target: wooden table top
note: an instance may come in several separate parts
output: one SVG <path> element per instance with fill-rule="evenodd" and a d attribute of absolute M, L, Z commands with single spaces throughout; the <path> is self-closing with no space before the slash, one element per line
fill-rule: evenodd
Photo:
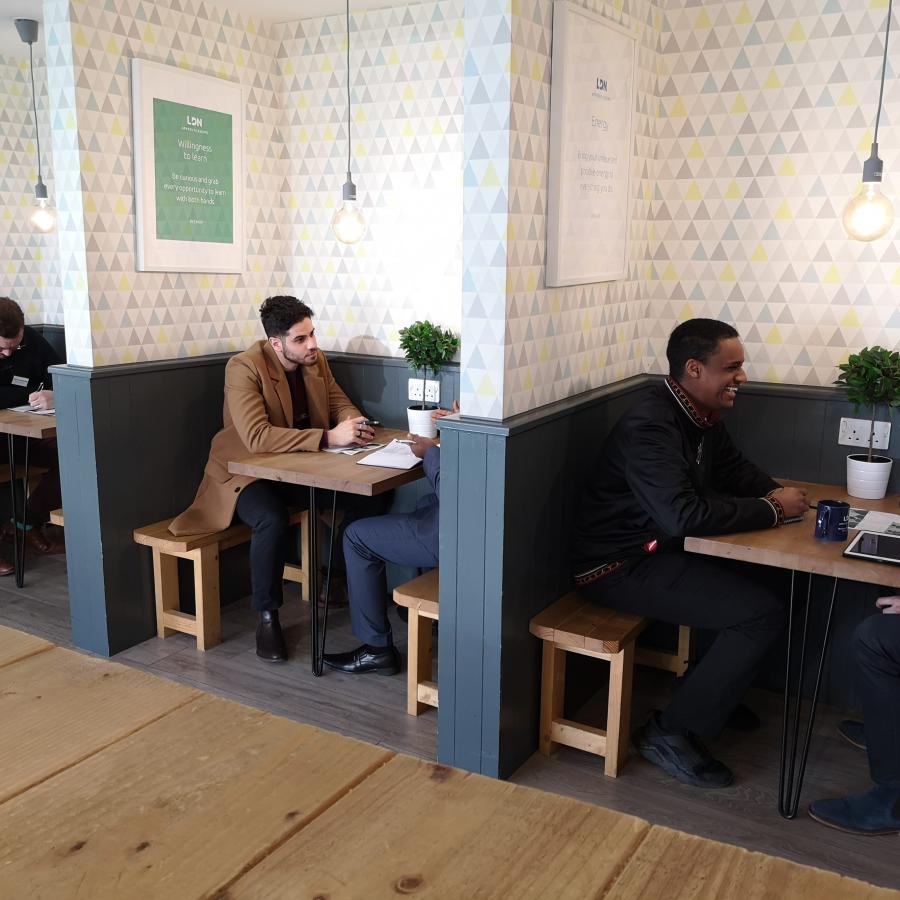
<path fill-rule="evenodd" d="M 258 454 L 228 463 L 228 472 L 259 478 L 367 496 L 377 495 L 419 479 L 425 474 L 420 464 L 408 470 L 359 465 L 358 461 L 368 454 L 349 455 L 320 452 L 297 452 L 292 453 Z M 384 445 L 396 438 L 404 439 L 408 436 L 406 430 L 375 428 L 375 441 Z"/>
<path fill-rule="evenodd" d="M 25 437 L 43 439 L 56 436 L 56 424 L 55 415 L 39 415 L 32 413 L 14 411 L 10 409 L 1 409 L 0 414 L 0 433 L 17 435 Z"/>
<path fill-rule="evenodd" d="M 847 580 L 900 588 L 900 566 L 847 558 L 841 555 L 849 542 L 835 542 L 819 540 L 814 537 L 815 510 L 809 510 L 803 521 L 765 530 L 711 537 L 689 537 L 685 539 L 684 550 L 705 555 L 746 561 L 787 569 L 841 578 Z M 843 487 L 785 480 L 784 484 L 804 488 L 808 491 L 809 501 L 813 505 L 823 499 L 845 500 L 855 507 L 900 515 L 897 495 L 891 495 L 882 500 L 866 500 L 849 496 Z M 858 532 L 851 528 L 850 539 Z"/>
<path fill-rule="evenodd" d="M 0 867 L 3 897 L 108 900 L 196 900 L 213 896 L 241 900 L 293 900 L 304 898 L 395 900 L 399 897 L 561 900 L 602 897 L 612 900 L 657 900 L 797 896 L 839 900 L 890 900 L 899 894 L 828 872 L 674 831 L 613 810 L 416 759 L 240 705 L 114 663 L 61 649 L 19 632 L 2 629 L 0 665 Z"/>

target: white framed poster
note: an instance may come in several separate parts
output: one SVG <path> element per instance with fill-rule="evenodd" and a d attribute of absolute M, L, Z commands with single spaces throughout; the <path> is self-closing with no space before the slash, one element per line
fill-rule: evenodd
<path fill-rule="evenodd" d="M 563 0 L 555 0 L 553 13 L 546 286 L 562 286 L 620 279 L 626 276 L 629 212 L 631 200 L 630 181 L 636 52 L 636 40 L 628 30 L 593 12 Z"/>
<path fill-rule="evenodd" d="M 243 200 L 243 87 L 239 84 L 146 60 L 132 59 L 132 107 L 134 162 L 136 241 L 136 267 L 138 271 L 232 273 L 244 271 Z"/>

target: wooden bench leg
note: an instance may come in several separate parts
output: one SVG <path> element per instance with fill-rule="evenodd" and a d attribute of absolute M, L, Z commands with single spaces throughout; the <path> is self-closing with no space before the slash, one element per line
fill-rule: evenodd
<path fill-rule="evenodd" d="M 161 553 L 159 549 L 154 547 L 152 551 L 157 629 L 158 637 L 165 638 L 175 634 L 175 630 L 164 625 L 165 612 L 169 610 L 179 610 L 180 604 L 177 561 L 177 557 Z"/>
<path fill-rule="evenodd" d="M 610 659 L 610 670 L 604 771 L 607 776 L 616 777 L 620 766 L 627 758 L 629 740 L 633 666 L 634 660 L 634 643 L 628 643 L 621 651 Z"/>
<path fill-rule="evenodd" d="M 544 640 L 543 645 L 541 695 L 539 750 L 544 755 L 549 757 L 557 745 L 551 738 L 553 721 L 562 717 L 564 700 L 566 652 L 558 648 L 550 641 Z"/>
<path fill-rule="evenodd" d="M 675 674 L 679 677 L 683 676 L 691 663 L 693 659 L 694 648 L 693 645 L 693 629 L 688 626 L 682 625 L 678 627 L 678 647 L 677 651 L 678 665 Z"/>
<path fill-rule="evenodd" d="M 219 577 L 219 549 L 217 543 L 193 551 L 191 555 L 194 565 L 194 584 L 198 649 L 204 651 L 220 643 L 221 637 Z"/>
<path fill-rule="evenodd" d="M 408 613 L 407 707 L 407 714 L 417 716 L 430 705 L 419 701 L 419 683 L 432 681 L 433 661 L 432 632 L 432 620 L 419 614 L 418 610 L 410 607 Z"/>

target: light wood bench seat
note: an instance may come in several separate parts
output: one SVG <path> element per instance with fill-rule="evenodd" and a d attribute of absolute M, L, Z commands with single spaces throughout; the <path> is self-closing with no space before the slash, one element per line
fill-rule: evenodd
<path fill-rule="evenodd" d="M 49 522 L 60 527 L 64 527 L 64 519 L 63 508 L 50 511 L 49 518 Z"/>
<path fill-rule="evenodd" d="M 168 529 L 172 519 L 167 519 L 133 530 L 135 543 L 151 547 L 153 556 L 153 570 L 158 637 L 165 638 L 176 632 L 196 636 L 198 649 L 204 651 L 221 642 L 219 582 L 219 556 L 221 552 L 250 541 L 251 528 L 241 522 L 222 531 L 176 537 Z M 193 569 L 196 615 L 180 611 L 177 561 L 179 557 L 192 561 Z M 283 578 L 301 585 L 303 598 L 309 600 L 309 567 L 286 563 Z M 290 525 L 300 524 L 301 559 L 305 558 L 307 543 L 308 516 L 306 511 L 295 511 L 290 514 Z"/>
<path fill-rule="evenodd" d="M 436 568 L 394 589 L 393 596 L 394 602 L 408 609 L 407 714 L 418 715 L 428 706 L 438 708 L 438 685 L 433 679 L 433 659 L 432 622 L 439 620 L 439 569 Z"/>

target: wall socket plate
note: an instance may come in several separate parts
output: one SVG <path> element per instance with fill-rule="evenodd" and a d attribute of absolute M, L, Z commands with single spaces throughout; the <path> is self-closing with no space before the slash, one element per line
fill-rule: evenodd
<path fill-rule="evenodd" d="M 437 380 L 425 380 L 424 385 L 424 402 L 436 404 L 440 402 L 440 382 Z M 423 401 L 423 381 L 419 378 L 408 378 L 408 399 L 412 401 Z"/>
<path fill-rule="evenodd" d="M 864 419 L 841 418 L 840 423 L 838 441 L 839 445 L 858 446 L 868 448 L 871 424 L 870 420 Z M 891 423 L 877 420 L 874 424 L 874 432 L 873 449 L 887 450 L 889 446 Z"/>

